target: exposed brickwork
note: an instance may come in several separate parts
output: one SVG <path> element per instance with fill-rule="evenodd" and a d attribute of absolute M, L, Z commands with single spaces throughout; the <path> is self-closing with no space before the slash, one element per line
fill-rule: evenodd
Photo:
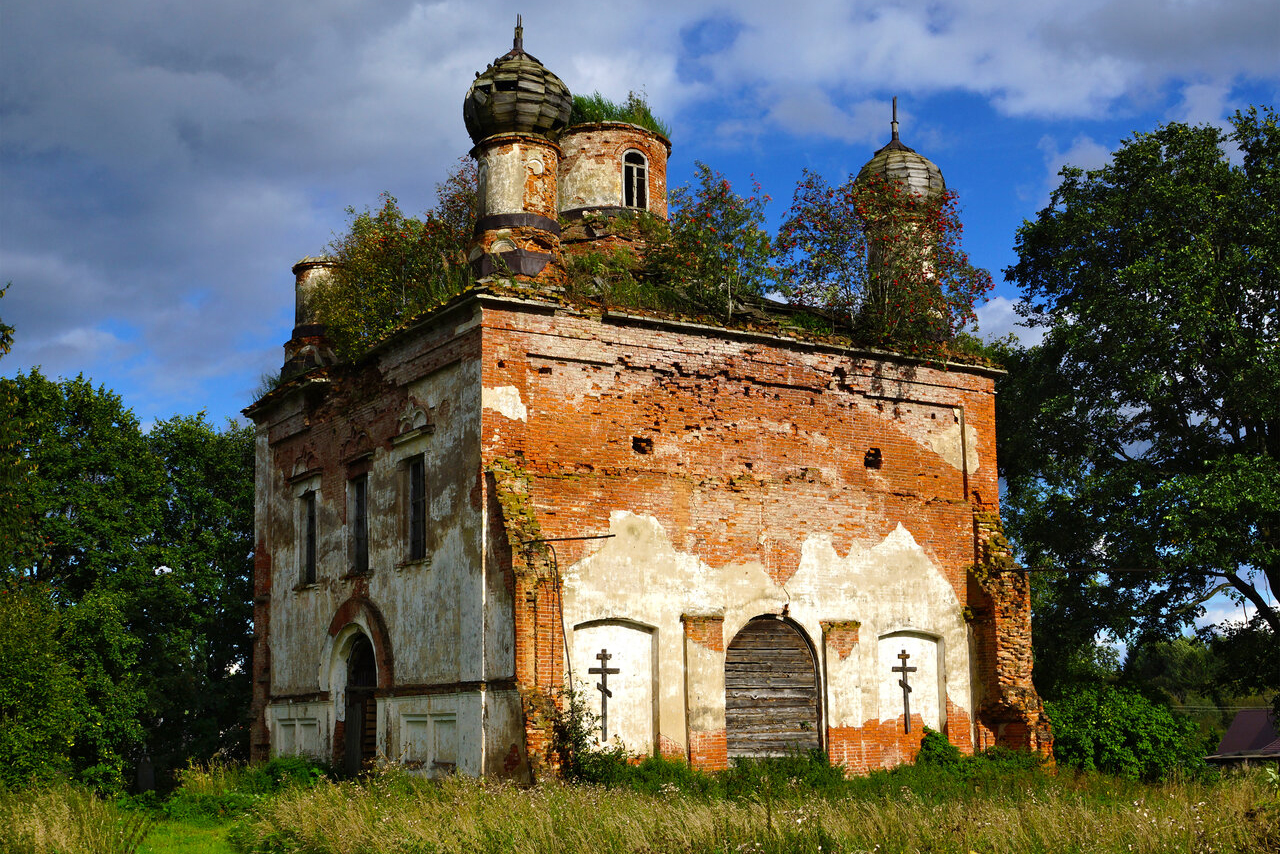
<path fill-rule="evenodd" d="M 687 614 L 681 616 L 681 621 L 684 626 L 686 638 L 712 651 L 723 653 L 725 649 L 723 630 L 723 617 L 716 615 L 700 616 Z"/>
<path fill-rule="evenodd" d="M 661 137 L 635 125 L 617 122 L 603 122 L 572 127 L 560 135 L 559 143 L 563 151 L 559 179 L 560 210 L 573 211 L 623 204 L 622 183 L 622 165 L 624 156 L 629 149 L 641 152 L 647 161 L 647 210 L 664 220 L 668 215 L 666 177 L 670 144 Z"/>
<path fill-rule="evenodd" d="M 997 513 L 992 374 L 984 370 L 939 366 L 688 324 L 583 315 L 566 309 L 480 296 L 474 310 L 479 321 L 455 336 L 449 324 L 422 327 L 395 352 L 355 367 L 324 369 L 331 382 L 261 422 L 280 481 L 315 471 L 329 526 L 346 523 L 345 481 L 389 449 L 415 410 L 425 424 L 449 424 L 448 399 L 429 404 L 412 396 L 410 383 L 448 364 L 472 364 L 484 390 L 501 390 L 518 408 L 484 407 L 479 416 L 477 465 L 462 495 L 488 518 L 487 560 L 510 611 L 513 671 L 488 678 L 513 678 L 519 693 L 527 760 L 531 769 L 548 768 L 549 705 L 566 679 L 562 578 L 557 569 L 575 565 L 599 547 L 595 541 L 544 542 L 606 533 L 615 509 L 654 518 L 676 548 L 721 573 L 745 564 L 759 565 L 780 586 L 793 579 L 800 565 L 800 546 L 815 533 L 828 537 L 838 554 L 879 543 L 901 523 L 949 584 L 972 629 L 979 677 L 978 746 L 962 706 L 947 702 L 948 736 L 965 751 L 997 741 L 1045 750 L 1051 741 L 1030 682 L 1028 591 L 1022 573 L 1003 572 Z M 857 771 L 890 765 L 914 755 L 921 725 L 902 735 L 900 719 L 828 730 L 831 758 Z M 254 755 L 268 750 L 263 710 L 271 698 L 269 651 L 261 636 L 255 646 Z M 685 732 L 689 759 L 702 767 L 723 767 L 726 739 L 723 729 Z M 852 616 L 823 623 L 826 649 L 843 661 L 855 653 L 860 628 Z M 272 624 L 270 543 L 258 550 L 257 624 L 264 635 Z M 686 639 L 713 653 L 725 650 L 722 617 L 685 619 Z M 329 577 L 321 581 L 336 606 L 354 596 L 376 601 L 366 578 Z M 659 752 L 684 752 L 668 735 L 683 732 L 684 721 L 660 720 Z M 270 510 L 279 531 L 291 531 L 291 496 Z M 316 692 L 316 685 L 280 684 L 281 695 Z M 397 670 L 390 652 L 380 660 L 380 676 Z M 872 448 L 879 450 L 878 466 L 866 462 Z"/>
<path fill-rule="evenodd" d="M 992 513 L 996 486 L 992 381 L 989 373 L 867 357 L 722 331 L 608 322 L 567 312 L 528 312 L 494 304 L 485 310 L 483 371 L 485 387 L 514 387 L 529 410 L 527 420 L 516 421 L 487 412 L 483 431 L 486 448 L 520 458 L 528 502 L 543 537 L 591 536 L 607 530 L 609 511 L 620 508 L 657 518 L 677 546 L 718 567 L 756 560 L 784 584 L 799 568 L 799 544 L 815 529 L 831 534 L 837 551 L 881 540 L 901 522 L 943 572 L 964 609 L 974 592 L 979 612 L 999 603 L 999 620 L 973 620 L 977 647 L 1008 659 L 998 678 L 1029 691 L 1029 620 L 1024 591 L 1008 585 L 988 591 L 972 584 L 971 572 L 983 549 L 974 513 Z M 907 736 L 900 720 L 831 730 L 832 759 L 863 769 L 895 764 L 914 755 L 923 724 L 917 720 Z M 690 731 L 690 760 L 716 768 L 720 734 Z M 971 720 L 961 707 L 948 701 L 948 735 L 964 751 L 973 751 Z M 829 621 L 827 643 L 842 658 L 850 655 L 859 638 L 855 622 Z M 723 651 L 723 632 L 709 631 L 706 618 L 685 619 L 686 637 L 710 649 Z M 540 614 L 534 638 L 542 649 L 563 643 L 551 614 Z M 566 566 L 589 553 L 582 543 L 564 543 L 558 558 Z M 869 448 L 880 449 L 880 467 L 867 467 L 863 457 Z M 958 438 L 949 457 L 941 450 L 947 430 Z M 1044 731 L 1025 743 L 1045 750 Z M 1019 735 L 1004 725 L 1005 742 Z M 556 670 L 553 656 L 540 665 Z"/>
<path fill-rule="evenodd" d="M 694 767 L 708 771 L 720 770 L 728 767 L 726 731 L 722 729 L 716 731 L 691 733 L 691 740 L 689 754 L 691 763 Z"/>
<path fill-rule="evenodd" d="M 859 634 L 860 624 L 855 620 L 839 620 L 835 621 L 821 621 L 823 635 L 829 650 L 836 652 L 840 659 L 845 659 L 852 653 L 859 640 Z"/>
<path fill-rule="evenodd" d="M 924 732 L 924 723 L 919 715 L 912 715 L 911 733 L 905 732 L 904 717 L 899 715 L 895 720 L 869 721 L 858 727 L 834 727 L 828 729 L 828 753 L 832 764 L 843 765 L 849 774 L 863 774 L 878 768 L 885 768 L 912 761 L 918 751 Z M 946 735 L 963 753 L 972 754 L 973 748 L 970 736 L 971 718 L 948 697 L 947 708 Z"/>
<path fill-rule="evenodd" d="M 999 745 L 1051 754 L 1052 733 L 1040 699 L 1032 686 L 1032 660 L 1029 577 L 1014 562 L 997 513 L 981 510 L 973 517 L 980 561 L 972 573 L 973 585 L 981 591 L 981 607 L 975 610 L 980 663 L 987 689 L 979 707 L 981 747 Z"/>
<path fill-rule="evenodd" d="M 663 758 L 677 760 L 686 760 L 687 756 L 685 748 L 677 742 L 666 736 L 659 736 L 658 751 Z"/>

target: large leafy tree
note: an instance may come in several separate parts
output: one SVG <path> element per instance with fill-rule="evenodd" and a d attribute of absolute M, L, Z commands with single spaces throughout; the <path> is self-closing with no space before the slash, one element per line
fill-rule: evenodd
<path fill-rule="evenodd" d="M 119 785 L 130 762 L 149 751 L 162 767 L 215 754 L 242 754 L 247 706 L 253 487 L 252 437 L 247 427 L 213 428 L 201 415 L 160 421 L 146 434 L 118 396 L 81 378 L 53 382 L 35 371 L 0 381 L 0 395 L 13 403 L 9 420 L 17 426 L 15 443 L 0 450 L 0 463 L 19 473 L 7 512 L 16 522 L 0 529 L 0 566 L 13 615 L 31 614 L 54 625 L 53 641 L 24 640 L 32 655 L 55 659 L 49 682 L 76 701 L 67 707 L 80 726 L 66 729 L 64 740 L 34 739 L 27 744 L 34 752 L 24 766 L 39 770 L 65 763 L 91 783 L 107 788 Z M 20 668 L 9 672 L 0 661 L 0 705 L 10 692 L 23 693 Z"/>
<path fill-rule="evenodd" d="M 1007 484 L 1007 521 L 1032 569 L 1062 571 L 1039 578 L 1035 602 L 1039 636 L 1054 640 L 1037 648 L 1043 673 L 1060 671 L 1102 631 L 1124 640 L 1179 630 L 1201 613 L 1201 603 L 1221 589 L 1256 608 L 1274 640 L 1280 633 L 1280 614 L 1261 588 L 1280 590 L 1280 171 L 1280 135 L 1274 111 L 1251 109 L 1234 117 L 1232 132 L 1174 123 L 1129 138 L 1099 170 L 1064 169 L 1049 206 L 1019 230 L 1018 261 L 1005 275 L 1023 290 L 1022 313 L 1048 331 L 1039 347 L 1005 353 L 1009 376 L 1000 389 L 1001 465 Z"/>
<path fill-rule="evenodd" d="M 782 264 L 780 272 L 783 291 L 792 303 L 823 309 L 854 329 L 862 341 L 906 352 L 926 351 L 950 339 L 965 324 L 975 320 L 974 304 L 992 287 L 990 273 L 971 264 L 961 245 L 962 228 L 955 193 L 950 191 L 921 196 L 888 176 L 851 177 L 835 188 L 820 175 L 806 170 L 798 183 L 788 215 L 780 229 L 776 245 Z"/>
<path fill-rule="evenodd" d="M 347 232 L 331 241 L 330 256 L 337 262 L 330 285 L 316 293 L 317 308 L 338 354 L 351 360 L 406 321 L 448 300 L 471 283 L 472 278 L 465 252 L 477 218 L 477 183 L 475 163 L 466 157 L 437 188 L 437 205 L 421 217 L 405 216 L 394 197 L 384 192 L 379 210 L 346 209 L 352 220 Z"/>
<path fill-rule="evenodd" d="M 147 434 L 147 441 L 166 473 L 161 522 L 152 536 L 158 569 L 137 614 L 151 628 L 144 636 L 144 658 L 150 662 L 148 719 L 149 747 L 155 760 L 171 766 L 190 757 L 206 759 L 215 754 L 247 757 L 246 703 L 250 693 L 251 618 L 253 530 L 253 434 L 251 426 L 230 424 L 218 431 L 201 414 L 158 421 Z"/>

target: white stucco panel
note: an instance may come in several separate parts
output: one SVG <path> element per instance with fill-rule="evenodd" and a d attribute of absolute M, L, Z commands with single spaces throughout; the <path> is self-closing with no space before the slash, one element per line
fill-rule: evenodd
<path fill-rule="evenodd" d="M 485 387 L 482 391 L 482 408 L 493 410 L 512 420 L 527 421 L 527 409 L 522 399 L 518 388 L 514 386 L 502 386 L 493 388 Z"/>
<path fill-rule="evenodd" d="M 861 726 L 866 720 L 896 717 L 902 704 L 882 710 L 879 688 L 883 678 L 875 639 L 896 632 L 913 632 L 937 638 L 941 673 L 935 698 L 947 696 L 964 709 L 971 709 L 967 632 L 954 589 L 902 524 L 880 542 L 867 546 L 854 544 L 843 557 L 834 549 L 831 535 L 815 531 L 804 539 L 798 571 L 783 585 L 776 584 L 758 561 L 713 568 L 696 555 L 677 550 L 659 522 L 651 516 L 616 510 L 611 515 L 609 539 L 596 552 L 565 570 L 564 618 L 571 626 L 594 620 L 629 620 L 656 627 L 658 729 L 662 736 L 682 740 L 686 706 L 682 675 L 687 666 L 680 614 L 724 614 L 724 645 L 754 616 L 787 612 L 817 646 L 822 644 L 821 620 L 852 619 L 860 622 L 860 642 L 846 660 L 827 661 L 827 723 L 833 726 Z M 581 673 L 592 664 L 575 653 L 574 670 Z"/>

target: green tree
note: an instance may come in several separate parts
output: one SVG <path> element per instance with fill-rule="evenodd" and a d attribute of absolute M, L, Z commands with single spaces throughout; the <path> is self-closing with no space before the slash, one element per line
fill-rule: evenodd
<path fill-rule="evenodd" d="M 148 747 L 158 767 L 176 768 L 191 758 L 204 761 L 216 755 L 247 758 L 247 716 L 251 648 L 254 458 L 253 428 L 231 423 L 219 431 L 201 414 L 158 421 L 147 434 L 147 442 L 165 470 L 162 518 L 153 538 L 158 570 L 136 612 L 149 628 L 143 636 L 149 698 L 147 719 Z"/>
<path fill-rule="evenodd" d="M 959 219 L 956 194 L 949 191 L 926 197 L 914 193 L 886 175 L 872 175 L 860 181 L 853 177 L 834 188 L 821 176 L 806 170 L 798 184 L 788 216 L 781 226 L 776 244 L 781 262 L 782 291 L 792 303 L 823 309 L 854 329 L 861 341 L 902 351 L 919 352 L 950 341 L 961 326 L 976 319 L 974 305 L 992 286 L 989 272 L 973 266 L 961 246 L 962 225 Z"/>
<path fill-rule="evenodd" d="M 774 280 L 772 240 L 765 226 L 764 210 L 770 198 L 760 195 L 759 184 L 753 184 L 753 192 L 745 197 L 736 193 L 726 178 L 699 161 L 695 183 L 678 188 L 670 195 L 670 235 L 651 249 L 646 260 L 645 278 L 652 286 L 674 294 L 671 303 L 682 304 L 689 313 L 704 313 L 731 320 L 737 307 L 745 300 L 763 295 Z"/>
<path fill-rule="evenodd" d="M 59 613 L 47 588 L 10 583 L 0 586 L 0 787 L 14 787 L 68 773 L 71 769 L 71 751 L 83 726 L 84 691 L 78 676 L 63 651 Z"/>
<path fill-rule="evenodd" d="M 443 303 L 470 285 L 473 279 L 465 254 L 477 216 L 477 185 L 475 164 L 467 157 L 437 188 L 437 205 L 421 218 L 404 216 L 395 198 L 384 192 L 378 211 L 346 209 L 352 220 L 347 232 L 330 243 L 330 255 L 337 262 L 330 285 L 316 293 L 316 307 L 337 353 L 351 360 L 406 321 Z"/>
<path fill-rule="evenodd" d="M 77 773 L 104 789 L 120 785 L 127 763 L 149 750 L 162 769 L 216 754 L 242 755 L 246 743 L 245 716 L 249 700 L 253 479 L 253 435 L 248 427 L 231 425 L 218 432 L 201 415 L 160 421 L 144 437 L 134 416 L 115 395 L 80 378 L 54 383 L 34 371 L 0 383 L 0 393 L 17 402 L 12 412 L 18 438 L 0 462 L 22 464 L 12 507 L 18 522 L 0 543 L 0 560 L 11 585 L 46 588 L 60 629 L 58 654 L 75 675 L 82 700 L 75 710 L 84 723 L 65 756 Z"/>
<path fill-rule="evenodd" d="M 18 461 L 26 470 L 16 485 L 12 508 L 19 523 L 0 544 L 0 563 L 20 577 L 27 576 L 50 585 L 62 601 L 78 601 L 91 589 L 102 584 L 113 589 L 132 589 L 152 573 L 148 546 L 161 518 L 164 472 L 148 446 L 136 418 L 117 395 L 80 377 L 55 383 L 35 370 L 1 381 L 13 405 L 10 415 L 18 425 L 18 439 L 9 452 L 8 464 Z"/>
<path fill-rule="evenodd" d="M 1057 572 L 1037 576 L 1035 612 L 1040 663 L 1072 654 L 1103 632 L 1128 641 L 1146 634 L 1173 636 L 1202 612 L 1201 603 L 1220 589 L 1252 604 L 1276 638 L 1280 615 L 1260 590 L 1265 582 L 1280 591 L 1280 323 L 1280 135 L 1274 111 L 1252 109 L 1234 116 L 1232 133 L 1175 123 L 1129 138 L 1101 170 L 1066 168 L 1047 208 L 1017 233 L 1018 262 L 1005 275 L 1023 289 L 1022 313 L 1047 331 L 1041 346 L 1004 354 L 1009 374 L 997 397 L 1007 525 L 1031 568 Z"/>

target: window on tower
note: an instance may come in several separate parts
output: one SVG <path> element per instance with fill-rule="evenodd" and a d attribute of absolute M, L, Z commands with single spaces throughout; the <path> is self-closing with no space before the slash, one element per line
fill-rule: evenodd
<path fill-rule="evenodd" d="M 644 155 L 639 151 L 631 150 L 625 153 L 623 161 L 624 207 L 647 209 L 647 161 Z"/>

